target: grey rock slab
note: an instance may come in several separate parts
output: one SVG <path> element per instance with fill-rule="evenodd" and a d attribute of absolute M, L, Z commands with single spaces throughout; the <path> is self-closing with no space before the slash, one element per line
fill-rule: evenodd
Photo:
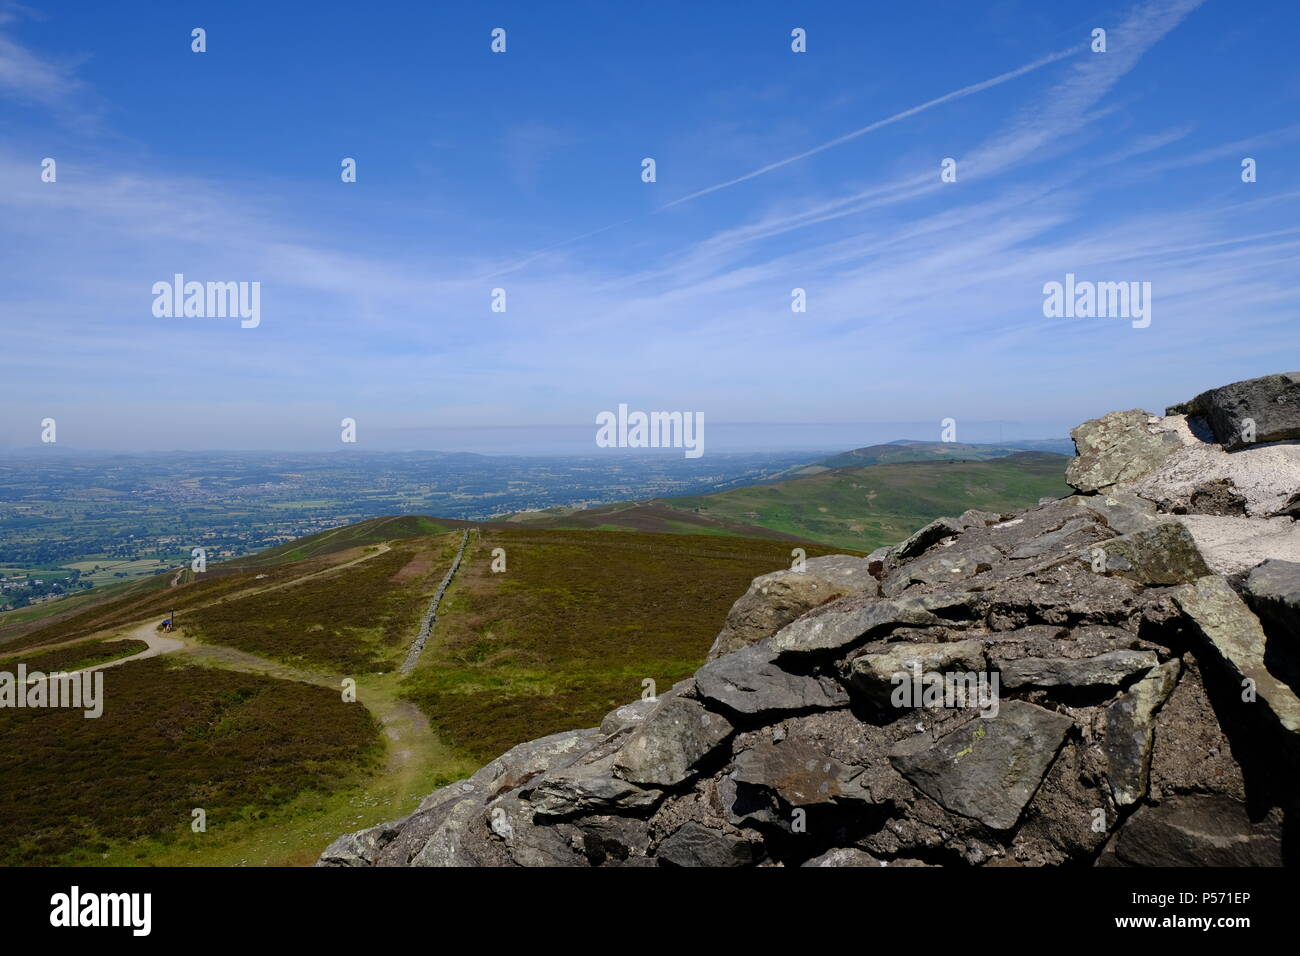
<path fill-rule="evenodd" d="M 761 842 L 707 827 L 695 821 L 687 821 L 660 843 L 654 855 L 663 864 L 682 867 L 729 867 L 753 865 L 765 856 Z"/>
<path fill-rule="evenodd" d="M 349 867 L 373 865 L 381 850 L 395 838 L 409 818 L 386 822 L 355 833 L 346 834 L 333 841 L 322 853 L 315 866 L 322 867 Z"/>
<path fill-rule="evenodd" d="M 825 653 L 846 650 L 876 634 L 899 626 L 930 626 L 943 623 L 940 613 L 967 608 L 975 597 L 965 592 L 954 593 L 941 592 L 881 599 L 848 605 L 838 602 L 814 613 L 806 615 L 786 626 L 773 637 L 773 648 L 780 654 L 804 654 Z"/>
<path fill-rule="evenodd" d="M 649 699 L 640 699 L 630 703 L 622 705 L 609 712 L 602 720 L 599 729 L 602 734 L 608 735 L 613 734 L 623 729 L 639 724 L 657 704 L 657 700 Z"/>
<path fill-rule="evenodd" d="M 1106 763 L 1106 772 L 1113 798 L 1118 806 L 1129 806 L 1141 800 L 1148 792 L 1156 713 L 1176 687 L 1181 669 L 1181 661 L 1173 660 L 1155 668 L 1103 711 L 1100 718 L 1100 740 Z"/>
<path fill-rule="evenodd" d="M 1288 651 L 1300 659 L 1300 562 L 1270 559 L 1253 568 L 1244 581 L 1246 599 L 1254 611 L 1275 634 L 1288 639 Z"/>
<path fill-rule="evenodd" d="M 468 782 L 481 789 L 485 800 L 504 792 L 516 788 L 549 769 L 573 763 L 599 743 L 604 735 L 595 728 L 561 732 L 517 745 L 487 764 L 469 778 Z"/>
<path fill-rule="evenodd" d="M 775 652 L 769 639 L 716 659 L 704 665 L 695 674 L 697 693 L 702 699 L 746 716 L 765 715 L 840 707 L 848 704 L 848 696 L 843 687 L 832 678 L 791 673 L 777 665 Z"/>
<path fill-rule="evenodd" d="M 1230 450 L 1246 447 L 1254 442 L 1270 442 L 1300 438 L 1300 371 L 1263 376 L 1233 383 L 1206 391 L 1190 401 L 1168 409 L 1169 414 L 1199 415 L 1207 419 L 1217 441 Z M 1253 442 L 1249 440 L 1248 422 L 1253 424 Z"/>
<path fill-rule="evenodd" d="M 803 740 L 788 737 L 778 741 L 764 741 L 736 755 L 730 777 L 735 784 L 772 793 L 790 807 L 807 807 L 829 804 L 870 804 L 876 802 L 870 790 L 861 779 L 864 768 L 844 764 Z"/>
<path fill-rule="evenodd" d="M 1153 426 L 1157 419 L 1142 409 L 1114 412 L 1079 425 L 1071 433 L 1078 455 L 1067 467 L 1065 481 L 1077 490 L 1087 493 L 1103 491 L 1114 486 L 1132 482 L 1155 470 L 1182 444 L 1176 436 Z"/>
<path fill-rule="evenodd" d="M 1147 586 L 1166 586 L 1187 583 L 1211 573 L 1192 535 L 1182 523 L 1170 519 L 1148 528 L 1095 544 L 1080 555 L 1081 559 L 1099 573 L 1114 574 L 1129 578 Z"/>
<path fill-rule="evenodd" d="M 1208 576 L 1174 591 L 1174 599 L 1205 639 L 1217 662 L 1238 682 L 1250 681 L 1253 686 L 1257 703 L 1268 711 L 1289 734 L 1300 734 L 1300 701 L 1293 690 L 1273 675 L 1265 665 L 1267 639 L 1261 623 L 1245 603 L 1221 577 Z"/>
<path fill-rule="evenodd" d="M 879 591 L 878 581 L 871 573 L 871 560 L 842 555 L 833 555 L 805 560 L 802 571 L 790 569 L 773 572 L 754 579 L 747 591 L 730 609 L 725 623 L 706 658 L 712 660 L 765 639 L 812 608 L 850 594 L 876 595 Z"/>
<path fill-rule="evenodd" d="M 932 521 L 918 530 L 894 548 L 894 556 L 897 560 L 902 561 L 918 556 L 945 538 L 958 534 L 972 525 L 972 521 L 964 521 L 960 518 L 942 517 Z"/>
<path fill-rule="evenodd" d="M 1141 806 L 1126 822 L 1116 837 L 1115 856 L 1123 863 L 1138 866 L 1198 866 L 1221 867 L 1250 866 L 1279 866 L 1283 865 L 1281 827 L 1272 814 L 1257 822 L 1251 820 L 1243 803 L 1217 794 L 1188 794 L 1168 798 L 1156 805 Z"/>
<path fill-rule="evenodd" d="M 1080 687 L 1119 686 L 1134 676 L 1149 670 L 1160 662 L 1154 652 L 1142 650 L 1117 650 L 1092 657 L 1074 659 L 1061 657 L 1048 658 L 1028 657 L 1004 663 L 1000 669 L 1002 686 L 1007 689 L 1026 687 Z"/>
<path fill-rule="evenodd" d="M 934 742 L 924 733 L 895 743 L 890 756 L 891 764 L 917 788 L 948 810 L 980 821 L 997 831 L 1014 828 L 1025 806 L 1029 803 L 1074 723 L 1068 717 L 1022 701 L 1004 701 L 996 718 L 977 718 Z"/>
<path fill-rule="evenodd" d="M 876 652 L 863 654 L 855 658 L 850 665 L 850 684 L 879 707 L 890 704 L 896 687 L 905 681 L 913 681 L 920 674 L 957 671 L 964 672 L 984 671 L 987 667 L 981 642 L 976 639 L 942 643 L 901 643 L 888 645 Z"/>
<path fill-rule="evenodd" d="M 613 754 L 588 763 L 552 770 L 543 775 L 528 794 L 528 799 L 537 815 L 559 817 L 585 813 L 602 813 L 614 810 L 632 810 L 650 807 L 657 803 L 663 794 L 659 790 L 640 786 L 615 775 Z"/>

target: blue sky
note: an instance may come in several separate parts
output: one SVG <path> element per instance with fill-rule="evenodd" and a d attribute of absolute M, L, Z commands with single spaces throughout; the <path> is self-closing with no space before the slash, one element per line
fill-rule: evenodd
<path fill-rule="evenodd" d="M 1160 408 L 1215 384 L 1296 367 L 1300 272 L 1300 72 L 1294 65 L 1300 6 L 1209 1 L 858 4 L 315 3 L 308 7 L 247 2 L 17 5 L 0 3 L 0 448 L 34 445 L 42 418 L 55 417 L 65 448 L 338 448 L 339 419 L 355 417 L 362 446 L 463 448 L 486 426 L 568 425 L 594 438 L 595 413 L 614 408 L 703 411 L 709 428 L 751 422 L 731 444 L 754 448 L 938 437 L 941 418 L 956 418 L 960 440 L 1047 436 L 1112 408 Z M 154 317 L 151 285 L 178 272 L 193 280 L 261 282 L 261 326 L 250 330 L 229 319 Z M 1042 285 L 1069 274 L 1096 281 L 1152 282 L 1152 321 L 1044 318 Z M 341 158 L 357 159 L 358 182 L 340 182 Z M 492 28 L 507 30 L 507 53 L 489 52 Z M 1088 49 L 1092 28 L 1107 29 L 1107 53 Z M 207 53 L 191 53 L 191 28 L 207 30 Z M 1257 159 L 1258 183 L 1241 182 L 1240 161 Z M 508 312 L 489 311 L 492 288 L 506 289 Z M 939 181 L 943 158 L 957 159 L 957 183 Z M 807 53 L 790 51 L 792 28 L 807 29 Z M 57 159 L 57 183 L 40 181 L 42 158 Z M 790 312 L 792 288 L 807 290 L 807 313 Z M 642 158 L 656 158 L 657 183 L 641 182 Z M 554 427 L 523 451 L 548 451 Z"/>

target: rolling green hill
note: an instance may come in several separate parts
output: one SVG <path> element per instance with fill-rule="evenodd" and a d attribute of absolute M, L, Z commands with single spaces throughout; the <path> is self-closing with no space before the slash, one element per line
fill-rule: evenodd
<path fill-rule="evenodd" d="M 1062 476 L 1068 457 L 1045 452 L 1018 452 L 980 461 L 953 460 L 901 462 L 837 468 L 775 482 L 702 495 L 620 503 L 579 511 L 549 511 L 513 516 L 511 520 L 539 528 L 579 528 L 750 536 L 807 541 L 862 551 L 899 541 L 932 519 L 971 509 L 1009 511 L 1035 504 L 1041 497 L 1057 497 L 1071 493 Z"/>

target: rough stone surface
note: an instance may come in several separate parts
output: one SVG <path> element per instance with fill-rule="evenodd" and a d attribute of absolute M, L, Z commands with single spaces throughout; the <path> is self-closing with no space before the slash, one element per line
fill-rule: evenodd
<path fill-rule="evenodd" d="M 1107 707 L 1101 716 L 1104 722 L 1101 737 L 1106 758 L 1107 776 L 1115 802 L 1118 806 L 1127 806 L 1135 803 L 1147 794 L 1155 725 L 1155 712 L 1169 697 L 1176 685 L 1181 668 L 1180 661 L 1174 660 L 1155 668 L 1126 693 Z"/>
<path fill-rule="evenodd" d="M 1223 575 L 1238 574 L 1268 559 L 1300 561 L 1300 526 L 1289 517 L 1261 518 L 1237 518 L 1217 516 L 1181 515 L 1174 518 L 1187 528 L 1210 571 Z"/>
<path fill-rule="evenodd" d="M 1271 559 L 1263 562 L 1251 570 L 1244 583 L 1246 598 L 1253 610 L 1276 635 L 1280 642 L 1291 644 L 1284 651 L 1285 655 L 1300 658 L 1300 562 Z"/>
<path fill-rule="evenodd" d="M 878 706 L 889 706 L 895 688 L 904 680 L 911 682 L 918 674 L 949 671 L 971 672 L 987 670 L 982 643 L 975 639 L 935 644 L 905 643 L 885 646 L 876 651 L 863 654 L 853 659 L 850 671 L 850 680 L 853 687 Z"/>
<path fill-rule="evenodd" d="M 674 696 L 663 701 L 649 714 L 618 751 L 613 762 L 614 772 L 625 781 L 644 786 L 668 787 L 680 784 L 690 776 L 700 762 L 716 750 L 732 732 L 732 724 L 722 716 L 707 710 L 697 702 Z"/>
<path fill-rule="evenodd" d="M 1185 414 L 1202 416 L 1208 420 L 1217 441 L 1230 451 L 1256 443 L 1300 439 L 1300 371 L 1270 375 L 1234 383 L 1207 391 L 1188 402 L 1168 409 L 1168 414 Z M 1253 423 L 1253 440 L 1248 438 L 1247 422 Z"/>
<path fill-rule="evenodd" d="M 1133 579 L 1145 585 L 1170 585 L 1188 583 L 1211 572 L 1202 556 L 1193 536 L 1186 526 L 1176 521 L 1165 521 L 1094 546 L 1083 557 L 1093 563 L 1094 569 L 1107 574 L 1119 574 Z"/>
<path fill-rule="evenodd" d="M 748 716 L 773 714 L 839 707 L 848 704 L 848 696 L 843 687 L 831 678 L 791 673 L 777 665 L 775 652 L 769 639 L 712 661 L 696 672 L 697 694 L 706 702 L 719 705 L 726 710 Z"/>
<path fill-rule="evenodd" d="M 943 807 L 1003 831 L 1013 827 L 1040 783 L 1073 723 L 1070 718 L 1018 700 L 1003 704 L 997 718 L 976 718 L 934 742 L 923 733 L 902 741 L 892 750 L 891 761 L 897 770 Z"/>
<path fill-rule="evenodd" d="M 1207 642 L 1214 658 L 1238 683 L 1249 681 L 1258 702 L 1290 735 L 1300 735 L 1300 700 L 1292 689 L 1272 674 L 1265 665 L 1266 635 L 1258 619 L 1242 600 L 1222 578 L 1207 576 L 1190 585 L 1183 586 L 1175 592 L 1175 600 Z"/>
<path fill-rule="evenodd" d="M 1077 687 L 1118 686 L 1158 664 L 1157 656 L 1151 651 L 1117 650 L 1092 657 L 1075 659 L 1027 657 L 1004 664 L 1001 669 L 1001 685 L 1007 689 L 1026 687 Z"/>
<path fill-rule="evenodd" d="M 1130 411 L 1114 412 L 1076 427 L 1071 433 L 1078 455 L 1067 468 L 1066 482 L 1081 492 L 1104 491 L 1114 486 L 1132 482 L 1158 468 L 1181 444 L 1173 434 L 1154 427 L 1154 417 L 1138 408 Z"/>
<path fill-rule="evenodd" d="M 713 660 L 769 637 L 807 611 L 837 598 L 852 594 L 876 595 L 880 587 L 870 572 L 870 560 L 840 555 L 806 559 L 803 571 L 787 570 L 774 572 L 755 578 L 748 590 L 732 607 L 708 654 L 707 660 Z"/>
<path fill-rule="evenodd" d="M 1221 867 L 1244 866 L 1278 866 L 1282 864 L 1280 826 L 1273 815 L 1253 822 L 1242 803 L 1218 795 L 1206 794 L 1189 794 L 1172 798 L 1159 804 L 1140 808 L 1126 823 L 1116 838 L 1114 856 L 1121 865 L 1152 866 L 1198 866 Z"/>

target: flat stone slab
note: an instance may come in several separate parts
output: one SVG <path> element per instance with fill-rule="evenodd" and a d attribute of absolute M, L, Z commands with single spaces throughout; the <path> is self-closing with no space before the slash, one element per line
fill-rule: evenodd
<path fill-rule="evenodd" d="M 911 783 L 946 809 L 977 820 L 995 829 L 1008 830 L 1015 826 L 1024 808 L 1032 798 L 1074 723 L 1070 718 L 1026 702 L 1009 701 L 1002 704 L 997 718 L 976 718 L 935 742 L 924 733 L 897 743 L 891 752 L 890 763 Z"/>
<path fill-rule="evenodd" d="M 1259 705 L 1267 709 L 1285 730 L 1293 734 L 1300 734 L 1300 700 L 1292 689 L 1269 672 L 1265 665 L 1267 639 L 1260 621 L 1230 586 L 1221 577 L 1209 576 L 1175 590 L 1174 600 L 1195 624 L 1208 643 L 1219 663 L 1239 682 L 1251 681 Z"/>
<path fill-rule="evenodd" d="M 1227 575 L 1243 572 L 1269 559 L 1300 562 L 1300 525 L 1289 517 L 1252 518 L 1193 515 L 1181 515 L 1173 517 L 1188 529 L 1210 570 L 1218 574 Z"/>
<path fill-rule="evenodd" d="M 695 673 L 696 689 L 700 697 L 737 713 L 750 716 L 830 709 L 847 705 L 849 698 L 844 688 L 832 678 L 792 674 L 777 665 L 771 641 L 764 641 L 709 662 Z"/>

